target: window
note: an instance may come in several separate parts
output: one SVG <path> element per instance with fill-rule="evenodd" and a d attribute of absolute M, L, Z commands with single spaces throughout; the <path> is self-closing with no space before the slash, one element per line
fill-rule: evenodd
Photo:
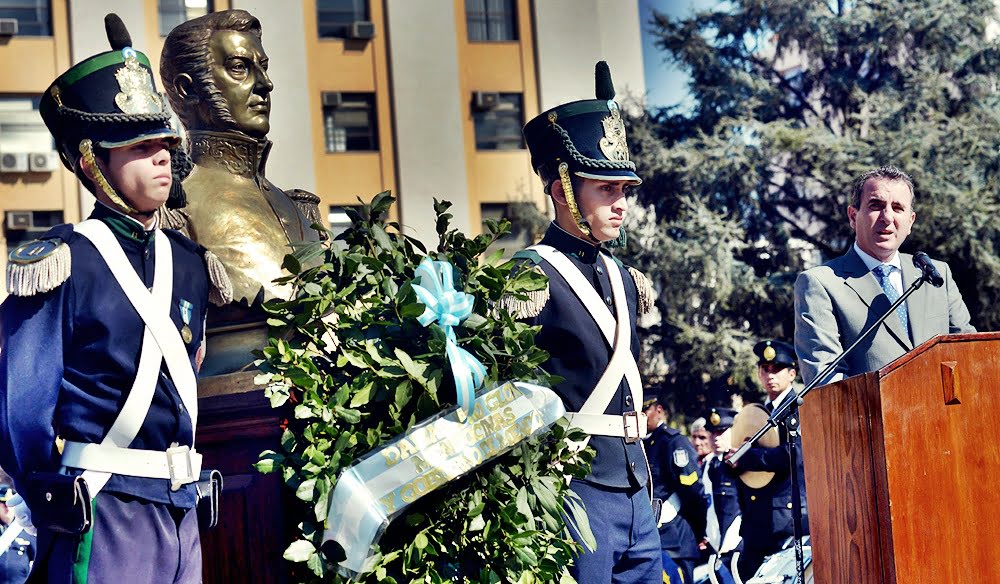
<path fill-rule="evenodd" d="M 352 22 L 369 21 L 367 0 L 316 0 L 317 12 L 318 34 L 320 38 L 352 38 L 351 29 Z"/>
<path fill-rule="evenodd" d="M 466 16 L 469 41 L 514 41 L 518 40 L 515 6 L 515 0 L 466 0 Z"/>
<path fill-rule="evenodd" d="M 326 151 L 330 153 L 353 151 L 375 151 L 379 150 L 377 123 L 374 102 L 374 93 L 355 93 L 323 92 L 323 116 Z"/>
<path fill-rule="evenodd" d="M 50 0 L 0 0 L 0 18 L 14 19 L 18 21 L 18 36 L 52 36 Z"/>
<path fill-rule="evenodd" d="M 165 37 L 177 26 L 184 22 L 207 14 L 213 11 L 212 0 L 158 0 L 159 28 L 160 37 Z"/>
<path fill-rule="evenodd" d="M 472 106 L 477 150 L 511 150 L 524 148 L 521 131 L 523 125 L 522 102 L 522 95 L 517 93 L 505 93 L 493 94 L 482 92 L 473 93 Z"/>

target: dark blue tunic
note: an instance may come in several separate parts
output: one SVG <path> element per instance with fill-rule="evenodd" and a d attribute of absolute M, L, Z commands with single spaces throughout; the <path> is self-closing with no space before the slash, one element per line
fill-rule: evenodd
<path fill-rule="evenodd" d="M 584 404 L 607 367 L 612 351 L 598 326 L 568 284 L 549 263 L 541 259 L 538 264 L 549 279 L 549 299 L 539 314 L 526 322 L 543 327 L 535 339 L 537 345 L 547 351 L 551 358 L 542 366 L 548 373 L 562 377 L 566 380 L 553 388 L 563 401 L 568 412 L 577 412 Z M 593 436 L 588 445 L 596 450 L 591 473 L 585 481 L 608 487 L 624 488 L 647 485 L 648 479 L 646 461 L 639 443 L 626 444 L 622 437 Z M 576 238 L 552 223 L 541 242 L 562 252 L 574 263 L 614 312 L 610 279 L 598 254 L 607 252 Z M 623 265 L 617 264 L 622 273 L 631 322 L 631 348 L 634 358 L 639 359 L 639 343 L 636 325 L 638 296 L 634 280 Z M 604 414 L 618 415 L 637 409 L 624 379 Z"/>
<path fill-rule="evenodd" d="M 42 239 L 57 238 L 69 245 L 73 270 L 68 280 L 50 292 L 27 296 L 9 296 L 0 308 L 2 326 L 0 360 L 0 465 L 20 484 L 31 471 L 58 471 L 61 461 L 55 447 L 56 436 L 76 442 L 100 443 L 114 422 L 134 381 L 145 326 L 92 243 L 66 225 L 54 228 Z M 164 230 L 172 245 L 174 273 L 170 317 L 179 330 L 186 324 L 181 314 L 182 300 L 192 305 L 188 326 L 194 334 L 186 346 L 193 365 L 201 343 L 209 288 L 203 248 L 174 231 Z M 163 451 L 174 443 L 191 446 L 193 434 L 191 419 L 163 362 L 151 408 L 131 448 Z M 108 223 L 137 274 L 148 287 L 152 287 L 155 264 L 152 235 L 127 218 L 99 204 L 91 217 Z M 172 493 L 168 480 L 113 476 L 103 490 L 184 508 L 194 507 L 197 498 L 193 484 Z"/>

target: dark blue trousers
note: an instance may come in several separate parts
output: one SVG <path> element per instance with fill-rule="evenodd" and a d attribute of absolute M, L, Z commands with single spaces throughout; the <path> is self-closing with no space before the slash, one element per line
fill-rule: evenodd
<path fill-rule="evenodd" d="M 101 492 L 94 500 L 94 524 L 90 532 L 82 536 L 72 536 L 39 530 L 40 555 L 32 571 L 31 582 L 54 584 L 200 584 L 202 576 L 202 559 L 196 509 L 179 509 L 169 505 L 148 502 L 117 494 Z"/>
<path fill-rule="evenodd" d="M 586 508 L 591 529 L 597 542 L 597 549 L 593 551 L 585 550 L 575 561 L 569 571 L 579 584 L 658 584 L 662 582 L 662 565 L 660 541 L 646 488 L 626 489 L 613 489 L 576 480 L 571 483 L 571 488 L 582 500 Z"/>

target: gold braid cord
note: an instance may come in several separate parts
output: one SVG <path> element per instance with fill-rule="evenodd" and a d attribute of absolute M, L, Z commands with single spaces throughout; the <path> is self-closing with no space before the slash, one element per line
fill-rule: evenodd
<path fill-rule="evenodd" d="M 563 162 L 558 165 L 559 174 L 567 204 L 572 216 L 581 230 L 585 235 L 590 236 L 591 232 L 589 226 L 582 216 L 576 202 L 571 179 L 569 173 L 567 163 Z"/>
<path fill-rule="evenodd" d="M 83 139 L 79 145 L 79 150 L 81 154 L 81 163 L 87 175 L 92 177 L 98 188 L 124 213 L 130 215 L 140 213 L 120 197 L 104 176 L 97 163 L 93 150 L 92 142 L 88 139 Z"/>

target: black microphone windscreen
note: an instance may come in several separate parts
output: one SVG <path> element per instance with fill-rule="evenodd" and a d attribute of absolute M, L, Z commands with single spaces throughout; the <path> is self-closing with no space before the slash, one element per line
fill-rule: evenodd
<path fill-rule="evenodd" d="M 110 13 L 105 16 L 105 26 L 107 37 L 112 49 L 116 51 L 132 46 L 132 41 L 128 31 L 120 17 L 114 13 Z"/>
<path fill-rule="evenodd" d="M 944 280 L 937 269 L 933 262 L 925 252 L 916 252 L 913 257 L 913 264 L 922 272 L 924 279 L 930 283 L 935 287 L 940 287 L 944 284 Z"/>

